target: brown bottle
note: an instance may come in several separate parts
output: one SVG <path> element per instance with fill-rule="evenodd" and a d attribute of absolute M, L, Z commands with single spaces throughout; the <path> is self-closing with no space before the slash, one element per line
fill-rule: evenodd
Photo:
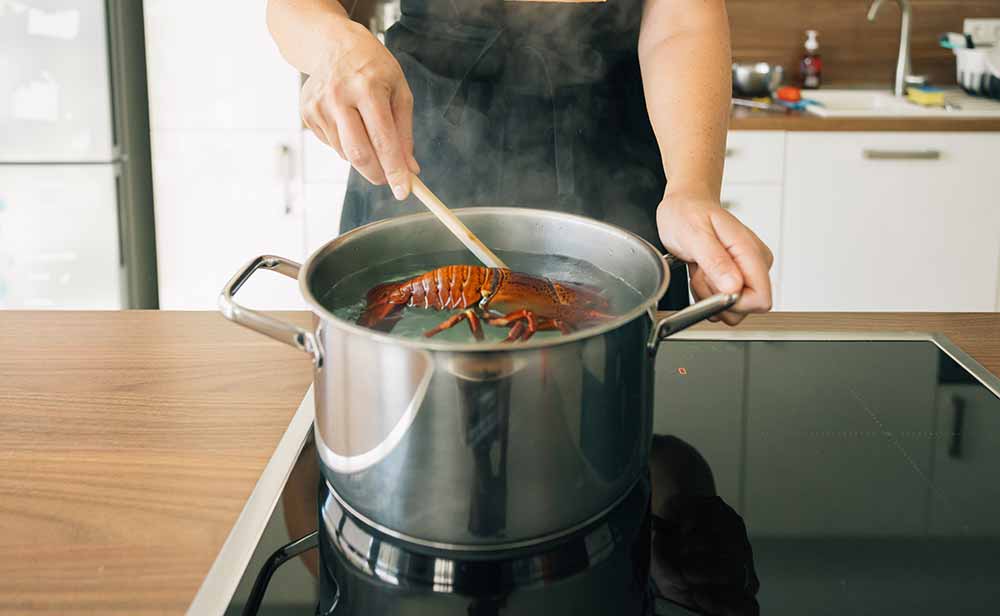
<path fill-rule="evenodd" d="M 800 68 L 800 85 L 802 89 L 816 89 L 820 88 L 822 80 L 822 58 L 818 51 L 819 45 L 817 38 L 818 32 L 814 30 L 808 30 L 806 33 L 808 38 L 805 43 L 806 52 L 801 61 Z"/>

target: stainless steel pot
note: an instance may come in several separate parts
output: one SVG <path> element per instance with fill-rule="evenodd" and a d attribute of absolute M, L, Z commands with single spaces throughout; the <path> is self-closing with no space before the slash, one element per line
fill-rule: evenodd
<path fill-rule="evenodd" d="M 645 471 L 652 430 L 653 359 L 662 338 L 732 306 L 737 296 L 716 296 L 657 322 L 653 310 L 669 284 L 670 270 L 665 258 L 641 238 L 608 224 L 567 214 L 518 208 L 472 208 L 455 212 L 492 249 L 568 256 L 587 261 L 624 279 L 642 294 L 643 302 L 611 323 L 569 335 L 514 344 L 473 343 L 463 344 L 389 336 L 337 318 L 317 300 L 341 279 L 361 269 L 394 258 L 462 248 L 429 213 L 373 223 L 337 238 L 313 253 L 302 267 L 281 257 L 263 256 L 253 260 L 228 283 L 220 299 L 221 312 L 229 319 L 308 352 L 315 362 L 316 438 L 323 474 L 343 507 L 389 535 L 430 547 L 458 550 L 508 549 L 554 538 L 589 523 L 620 501 Z M 258 269 L 271 269 L 296 279 L 316 318 L 311 332 L 240 306 L 232 298 L 242 284 Z"/>

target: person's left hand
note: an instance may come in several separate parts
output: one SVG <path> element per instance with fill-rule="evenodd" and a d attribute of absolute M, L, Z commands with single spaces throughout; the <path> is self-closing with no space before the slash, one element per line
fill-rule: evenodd
<path fill-rule="evenodd" d="M 768 312 L 773 304 L 769 272 L 774 260 L 771 251 L 754 233 L 730 213 L 721 207 L 718 199 L 707 192 L 672 190 L 669 186 L 657 211 L 657 224 L 661 241 L 670 253 L 689 264 L 692 295 L 699 300 L 720 293 L 741 293 L 741 298 L 733 307 L 712 320 L 721 320 L 730 325 L 737 325 L 750 313 Z"/>

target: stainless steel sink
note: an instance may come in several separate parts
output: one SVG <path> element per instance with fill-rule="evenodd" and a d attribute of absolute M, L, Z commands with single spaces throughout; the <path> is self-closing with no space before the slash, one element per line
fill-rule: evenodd
<path fill-rule="evenodd" d="M 895 96 L 890 91 L 874 90 L 822 90 L 803 92 L 805 97 L 819 102 L 823 106 L 809 105 L 808 112 L 823 117 L 952 117 L 960 118 L 979 117 L 1000 117 L 1000 102 L 970 96 L 957 89 L 946 91 L 945 99 L 948 108 L 935 108 L 925 107 Z"/>

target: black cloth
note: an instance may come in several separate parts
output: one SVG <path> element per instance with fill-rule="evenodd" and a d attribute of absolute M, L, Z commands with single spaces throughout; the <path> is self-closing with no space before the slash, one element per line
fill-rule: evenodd
<path fill-rule="evenodd" d="M 659 151 L 646 110 L 637 52 L 641 0 L 576 3 L 521 2 L 505 0 L 402 0 L 402 18 L 386 34 L 386 44 L 401 65 L 414 96 L 415 155 L 422 167 L 421 178 L 452 207 L 503 205 L 549 209 L 587 216 L 626 228 L 661 249 L 654 215 L 666 185 Z M 370 222 L 424 210 L 414 197 L 397 202 L 387 186 L 373 186 L 352 169 L 344 204 L 340 230 L 344 232 Z M 675 272 L 661 308 L 678 309 L 689 304 L 686 271 Z"/>

